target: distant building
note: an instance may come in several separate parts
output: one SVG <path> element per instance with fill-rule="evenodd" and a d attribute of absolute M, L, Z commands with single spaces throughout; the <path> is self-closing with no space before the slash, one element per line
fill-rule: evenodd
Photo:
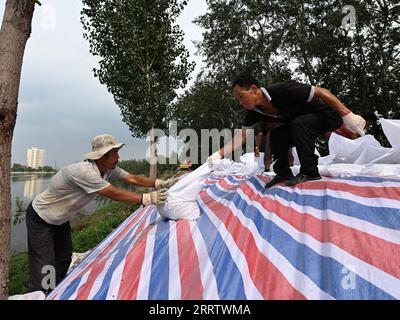
<path fill-rule="evenodd" d="M 45 156 L 46 150 L 36 148 L 32 148 L 27 150 L 27 167 L 29 167 L 35 169 L 39 168 L 40 167 L 44 167 L 45 165 Z"/>

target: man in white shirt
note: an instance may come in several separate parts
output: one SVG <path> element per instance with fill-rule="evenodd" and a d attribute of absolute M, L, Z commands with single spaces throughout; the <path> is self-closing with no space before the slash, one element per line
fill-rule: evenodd
<path fill-rule="evenodd" d="M 43 266 L 54 266 L 56 273 L 56 283 L 60 282 L 65 276 L 71 261 L 72 251 L 71 230 L 69 221 L 88 203 L 98 195 L 108 197 L 114 200 L 131 203 L 152 204 L 156 205 L 165 203 L 167 196 L 166 189 L 173 185 L 178 179 L 163 180 L 157 179 L 156 180 L 128 173 L 117 166 L 119 157 L 118 151 L 124 144 L 118 142 L 110 135 L 104 134 L 95 137 L 92 141 L 92 152 L 85 154 L 85 161 L 69 165 L 61 169 L 51 180 L 48 188 L 34 199 L 27 209 L 26 220 L 28 235 L 28 250 L 30 274 L 29 291 L 35 291 L 40 290 L 45 291 L 42 284 Z M 114 186 L 107 181 L 120 180 L 126 183 L 146 187 L 155 187 L 156 191 L 142 194 L 131 192 Z"/>

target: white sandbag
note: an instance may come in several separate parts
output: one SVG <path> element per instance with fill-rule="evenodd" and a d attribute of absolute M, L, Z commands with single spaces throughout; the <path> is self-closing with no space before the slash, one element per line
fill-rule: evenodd
<path fill-rule="evenodd" d="M 331 156 L 333 156 L 333 163 L 350 163 L 363 164 L 370 163 L 373 159 L 381 156 L 385 154 L 386 152 L 376 139 L 371 135 L 366 135 L 357 139 L 353 140 L 344 137 L 336 134 L 332 133 L 329 140 L 329 151 Z M 368 150 L 374 150 L 372 158 L 368 153 Z"/>
<path fill-rule="evenodd" d="M 376 164 L 400 164 L 400 148 L 399 150 L 391 148 L 384 148 L 388 151 L 385 154 L 371 161 L 371 163 Z"/>
<path fill-rule="evenodd" d="M 45 295 L 42 291 L 35 291 L 25 294 L 16 295 L 10 296 L 6 299 L 8 300 L 45 300 L 46 296 Z"/>
<path fill-rule="evenodd" d="M 211 168 L 215 175 L 222 176 L 229 175 L 240 174 L 242 170 L 242 166 L 238 163 L 226 158 L 218 160 L 213 160 Z"/>
<path fill-rule="evenodd" d="M 318 160 L 318 164 L 321 165 L 328 165 L 334 163 L 335 156 L 334 154 L 330 154 L 324 157 L 320 157 Z"/>
<path fill-rule="evenodd" d="M 261 173 L 265 171 L 263 160 L 263 154 L 258 157 L 255 157 L 255 156 L 254 152 L 250 153 L 246 153 L 240 157 L 241 173 L 244 175 L 256 175 Z"/>
<path fill-rule="evenodd" d="M 363 167 L 362 171 L 361 171 L 360 175 L 366 176 L 383 177 L 387 177 L 400 178 L 400 164 L 371 164 Z"/>
<path fill-rule="evenodd" d="M 389 162 L 383 162 L 383 158 L 385 161 L 389 161 L 389 156 L 393 153 L 393 149 L 389 148 L 385 148 L 381 146 L 367 145 L 364 149 L 360 148 L 358 149 L 361 151 L 358 156 L 358 158 L 354 160 L 354 164 L 368 164 L 377 161 L 381 161 L 381 163 L 387 163 Z"/>
<path fill-rule="evenodd" d="M 235 162 L 231 160 L 227 159 L 215 160 L 212 163 L 211 169 L 215 175 L 223 176 L 224 175 L 231 175 L 235 174 L 240 175 L 256 175 L 261 173 L 265 170 L 263 161 L 264 153 L 260 153 L 259 157 L 255 157 L 255 152 L 243 154 L 240 158 L 240 162 Z"/>
<path fill-rule="evenodd" d="M 167 219 L 174 220 L 184 219 L 189 220 L 194 220 L 200 218 L 200 210 L 196 202 L 196 199 L 202 187 L 204 179 L 206 179 L 212 169 L 205 163 L 197 169 L 181 178 L 179 181 L 168 190 L 168 200 L 166 204 L 157 206 L 158 213 L 163 217 Z"/>
<path fill-rule="evenodd" d="M 364 167 L 364 165 L 353 164 L 341 163 L 335 163 L 337 164 L 323 165 L 318 166 L 320 175 L 331 177 L 340 177 L 342 178 L 361 175 L 361 173 Z"/>
<path fill-rule="evenodd" d="M 202 188 L 204 180 L 207 178 L 211 171 L 216 175 L 229 175 L 233 174 L 244 175 L 255 175 L 263 172 L 264 170 L 263 158 L 261 156 L 257 158 L 253 153 L 247 153 L 240 157 L 240 162 L 238 163 L 228 159 L 213 160 L 211 167 L 206 163 L 201 166 L 197 169 L 181 178 L 177 183 L 168 190 L 168 200 L 166 204 L 158 206 L 157 209 L 160 215 L 164 218 L 172 220 L 186 219 L 187 220 L 194 220 L 200 218 L 200 210 L 197 204 L 196 199 Z"/>
<path fill-rule="evenodd" d="M 382 119 L 383 118 L 379 119 L 381 125 L 384 133 L 393 148 L 400 150 L 400 120 L 394 120 Z"/>

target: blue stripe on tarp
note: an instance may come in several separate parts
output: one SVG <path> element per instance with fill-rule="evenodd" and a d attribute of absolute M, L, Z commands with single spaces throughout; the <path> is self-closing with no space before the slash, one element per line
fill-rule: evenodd
<path fill-rule="evenodd" d="M 95 256 L 99 255 L 107 246 L 104 248 L 100 249 L 101 245 L 105 242 L 110 238 L 114 238 L 116 234 L 119 234 L 135 217 L 139 212 L 142 208 L 143 207 L 140 207 L 133 213 L 112 232 L 98 244 L 88 256 L 84 258 L 80 264 L 75 268 L 83 269 L 93 261 L 92 257 Z M 144 214 L 143 216 L 139 218 L 137 222 L 132 226 L 132 228 L 136 228 L 136 227 L 140 221 L 142 221 Z M 75 270 L 75 269 L 70 272 L 72 274 Z"/>
<path fill-rule="evenodd" d="M 199 208 L 202 213 L 201 216 L 197 224 L 206 246 L 211 263 L 212 264 L 218 290 L 218 295 L 221 300 L 239 299 L 246 299 L 244 288 L 243 280 L 240 272 L 228 249 L 224 240 L 221 236 L 218 230 L 204 211 L 202 207 Z"/>
<path fill-rule="evenodd" d="M 67 300 L 77 291 L 80 284 L 82 278 L 80 277 L 71 282 L 70 284 L 64 291 L 61 295 L 59 299 L 60 300 Z"/>
<path fill-rule="evenodd" d="M 349 180 L 353 181 L 362 182 L 380 183 L 383 182 L 390 182 L 399 183 L 400 186 L 400 178 L 383 178 L 377 177 L 359 176 L 355 176 L 351 177 L 344 177 L 339 179 L 350 181 Z M 333 179 L 338 179 L 340 178 L 333 177 Z"/>
<path fill-rule="evenodd" d="M 141 236 L 142 232 L 138 235 L 134 236 L 132 240 L 130 237 L 137 228 L 136 226 L 133 228 L 122 238 L 113 252 L 116 252 L 112 262 L 106 273 L 101 286 L 97 293 L 94 295 L 93 300 L 101 300 L 106 299 L 109 288 L 113 274 L 117 268 L 126 256 L 129 248 L 133 244 L 132 241 L 136 242 L 139 238 Z M 158 216 L 156 211 L 155 216 Z M 146 225 L 143 231 L 146 227 L 150 227 Z M 111 252 L 108 254 L 111 256 Z M 154 212 L 152 213 L 154 216 Z M 138 220 L 137 226 L 139 222 Z"/>
<path fill-rule="evenodd" d="M 127 234 L 118 242 L 113 250 L 114 251 L 107 253 L 111 255 L 113 254 L 111 253 L 113 252 L 121 247 L 122 243 L 125 243 L 126 241 L 129 237 L 137 228 L 137 227 L 146 215 L 143 215 L 143 216 L 139 218 L 137 222 L 133 225 L 131 230 L 127 231 Z M 75 284 L 78 283 L 78 286 L 81 280 L 81 277 L 77 277 L 79 278 L 74 279 L 70 284 L 64 291 L 64 292 L 61 297 L 67 296 L 66 297 L 68 298 L 59 298 L 62 299 L 68 299 L 74 292 L 77 288 L 77 286 L 75 289 Z M 80 264 L 77 268 L 79 267 L 80 270 L 83 270 L 88 264 L 95 260 L 96 258 L 95 256 L 93 259 L 89 260 L 87 258 L 87 265 L 85 263 L 85 265 Z M 104 248 L 98 252 L 97 255 L 101 253 L 102 251 L 106 249 L 107 248 Z M 115 233 L 111 233 L 107 238 L 114 234 Z M 98 245 L 96 248 L 100 247 Z M 94 253 L 90 253 L 92 254 L 88 256 L 90 256 Z M 106 294 L 107 296 L 107 291 Z M 106 295 L 104 298 L 105 299 Z"/>
<path fill-rule="evenodd" d="M 278 196 L 288 201 L 293 202 L 301 206 L 307 206 L 315 208 L 319 210 L 331 210 L 338 213 L 364 220 L 379 226 L 393 229 L 400 230 L 400 209 L 398 210 L 391 208 L 379 206 L 367 206 L 353 201 L 349 199 L 334 197 L 327 194 L 324 194 L 320 196 L 303 194 L 296 191 L 288 191 L 278 187 L 274 187 L 269 189 L 265 189 L 256 178 L 252 178 L 248 181 L 264 196 L 269 196 L 271 197 Z M 213 185 L 211 189 L 215 194 L 226 199 L 231 199 L 225 195 L 226 192 L 219 189 L 219 193 L 215 189 L 217 185 Z M 236 191 L 230 191 L 233 195 Z"/>
<path fill-rule="evenodd" d="M 150 225 L 156 222 L 156 221 L 159 217 L 157 209 L 157 207 L 154 207 L 154 209 L 151 213 L 151 216 L 149 220 L 148 225 Z"/>
<path fill-rule="evenodd" d="M 157 227 L 155 238 L 155 242 L 153 252 L 153 257 L 151 270 L 151 274 L 149 286 L 149 293 L 148 300 L 167 300 L 169 293 L 169 239 L 170 225 L 169 221 L 162 220 L 158 222 Z"/>
<path fill-rule="evenodd" d="M 333 258 L 322 256 L 307 246 L 296 241 L 285 231 L 269 220 L 265 219 L 261 212 L 254 206 L 250 205 L 242 197 L 238 196 L 230 200 L 243 215 L 253 221 L 258 231 L 260 236 L 264 239 L 284 256 L 297 269 L 302 272 L 324 291 L 337 299 L 395 299 L 379 288 L 354 273 L 355 289 L 346 289 L 342 284 L 347 278 L 348 272 L 343 274 L 346 270 L 346 267 Z M 222 195 L 220 190 L 216 186 L 211 190 L 217 198 Z M 214 191 L 218 192 L 215 195 Z"/>

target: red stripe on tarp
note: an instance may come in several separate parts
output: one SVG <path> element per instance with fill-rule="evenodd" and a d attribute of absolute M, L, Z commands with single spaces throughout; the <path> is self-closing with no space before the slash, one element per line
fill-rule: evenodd
<path fill-rule="evenodd" d="M 301 183 L 295 186 L 301 190 L 330 190 L 337 191 L 348 192 L 361 197 L 368 198 L 377 198 L 394 200 L 399 201 L 400 199 L 400 183 L 399 187 L 391 186 L 367 185 L 363 186 L 351 184 L 351 181 L 343 180 L 343 182 L 334 181 L 328 180 L 319 180 L 306 183 Z M 266 183 L 272 179 L 263 175 L 260 175 L 257 177 Z M 284 185 L 284 182 L 279 185 Z"/>
<path fill-rule="evenodd" d="M 184 300 L 198 300 L 203 299 L 203 294 L 204 290 L 199 267 L 199 261 L 192 236 L 188 220 L 180 220 L 176 222 L 177 243 L 178 247 L 179 263 L 181 286 L 181 298 Z"/>
<path fill-rule="evenodd" d="M 200 197 L 207 206 L 212 205 L 212 210 L 214 214 L 225 226 L 228 231 L 232 236 L 237 246 L 244 256 L 248 265 L 250 276 L 254 284 L 262 295 L 264 299 L 270 300 L 285 299 L 306 299 L 305 296 L 292 286 L 283 274 L 279 270 L 258 248 L 252 232 L 246 227 L 242 223 L 228 207 L 216 201 L 205 192 L 201 192 Z"/>
<path fill-rule="evenodd" d="M 153 225 L 148 225 L 139 237 L 137 241 L 126 256 L 124 268 L 120 284 L 120 289 L 118 293 L 118 300 L 133 300 L 137 299 L 137 293 L 140 281 L 142 268 L 146 252 L 146 248 L 148 235 L 149 231 L 155 226 Z"/>
<path fill-rule="evenodd" d="M 353 185 L 349 183 L 332 181 L 327 180 L 325 181 L 314 181 L 311 183 L 305 183 L 295 186 L 302 190 L 318 190 L 325 189 L 337 191 L 348 192 L 361 197 L 368 198 L 377 198 L 395 200 L 400 201 L 400 184 L 399 187 L 377 186 L 361 186 Z"/>
<path fill-rule="evenodd" d="M 102 250 L 99 254 L 90 264 L 85 267 L 75 279 L 82 277 L 89 269 L 90 271 L 89 277 L 86 282 L 79 287 L 76 298 L 78 300 L 87 300 L 93 285 L 99 274 L 103 271 L 106 264 L 109 258 L 105 256 L 115 243 L 116 243 L 130 230 L 132 225 L 138 220 L 141 213 L 142 213 L 142 217 L 145 213 L 146 209 L 144 209 L 135 216 L 132 220 L 110 243 L 106 248 Z M 146 219 L 144 219 L 141 223 L 139 227 L 145 223 Z M 70 280 L 71 283 L 75 280 Z"/>
<path fill-rule="evenodd" d="M 356 257 L 400 279 L 400 245 L 396 244 L 362 231 L 344 225 L 329 219 L 321 220 L 306 212 L 302 213 L 288 206 L 283 205 L 276 200 L 269 197 L 262 197 L 254 192 L 254 190 L 247 184 L 242 184 L 242 191 L 248 196 L 250 200 L 260 203 L 268 212 L 272 212 L 301 232 L 306 233 L 322 243 L 331 243 L 346 251 Z M 355 239 L 358 242 L 354 243 Z"/>

